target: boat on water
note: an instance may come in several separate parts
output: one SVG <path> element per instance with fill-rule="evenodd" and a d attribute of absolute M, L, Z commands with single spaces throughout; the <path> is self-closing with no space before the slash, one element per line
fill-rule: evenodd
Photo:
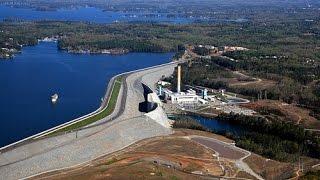
<path fill-rule="evenodd" d="M 58 99 L 58 97 L 59 97 L 57 93 L 53 95 L 52 94 L 51 99 L 52 103 L 56 103 Z"/>

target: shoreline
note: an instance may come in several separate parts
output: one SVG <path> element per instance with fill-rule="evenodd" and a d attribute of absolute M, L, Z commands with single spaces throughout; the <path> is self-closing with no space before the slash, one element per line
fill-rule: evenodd
<path fill-rule="evenodd" d="M 174 68 L 178 62 L 170 62 L 168 63 L 150 67 L 146 70 L 130 74 L 127 76 L 118 99 L 117 107 L 112 116 L 106 117 L 95 123 L 76 132 L 75 131 L 57 136 L 42 138 L 22 145 L 4 152 L 0 155 L 0 174 L 4 174 L 3 179 L 22 179 L 46 172 L 54 171 L 58 169 L 64 169 L 88 162 L 98 157 L 118 151 L 133 143 L 150 137 L 165 136 L 171 134 L 172 130 L 161 123 L 162 119 L 158 117 L 149 116 L 138 110 L 137 104 L 144 101 L 143 94 L 143 90 L 141 87 L 141 81 L 154 89 L 157 81 L 164 75 L 168 76 L 172 74 Z"/>
<path fill-rule="evenodd" d="M 58 130 L 82 121 L 99 113 L 104 109 L 105 104 L 110 97 L 109 95 L 110 95 L 115 79 L 121 76 L 128 75 L 134 73 L 148 70 L 168 65 L 173 64 L 179 63 L 181 61 L 172 61 L 170 62 L 153 66 L 145 68 L 135 70 L 122 73 L 116 75 L 112 77 L 108 83 L 105 95 L 101 104 L 99 108 L 94 111 L 90 113 L 64 123 L 33 135 L 20 140 L 4 146 L 0 148 L 0 154 L 8 149 L 18 147 L 19 145 L 23 145 L 24 143 L 28 143 L 28 141 L 30 141 L 43 137 L 48 134 L 52 133 Z"/>

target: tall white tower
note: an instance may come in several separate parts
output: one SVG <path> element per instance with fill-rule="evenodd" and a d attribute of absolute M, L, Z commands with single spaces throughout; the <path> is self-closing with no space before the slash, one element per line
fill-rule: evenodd
<path fill-rule="evenodd" d="M 181 67 L 182 66 L 178 65 L 177 80 L 177 93 L 180 93 L 181 91 Z"/>

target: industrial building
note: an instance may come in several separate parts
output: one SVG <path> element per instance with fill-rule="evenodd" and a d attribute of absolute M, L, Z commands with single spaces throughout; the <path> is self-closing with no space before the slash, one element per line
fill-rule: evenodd
<path fill-rule="evenodd" d="M 215 90 L 200 86 L 196 86 L 186 85 L 186 87 L 190 88 L 183 92 L 181 89 L 181 68 L 179 65 L 177 68 L 177 82 L 176 93 L 165 87 L 169 84 L 165 82 L 158 82 L 158 95 L 168 103 L 169 103 L 169 109 L 172 107 L 182 110 L 190 110 L 195 111 L 207 109 L 213 109 L 220 112 L 228 113 L 232 112 L 237 114 L 254 115 L 255 111 L 242 107 L 238 106 L 238 104 L 242 104 L 250 102 L 248 100 L 227 94 L 224 89 Z M 209 96 L 208 91 L 211 91 L 210 95 Z"/>
<path fill-rule="evenodd" d="M 171 100 L 171 103 L 179 105 L 183 107 L 186 106 L 195 106 L 201 104 L 206 104 L 208 103 L 207 98 L 208 100 L 207 94 L 207 90 L 203 90 L 202 95 L 200 96 L 195 93 L 197 92 L 192 89 L 189 89 L 185 92 L 181 92 L 181 66 L 178 66 L 177 71 L 177 87 L 176 92 L 172 92 L 172 91 L 166 88 L 162 88 L 164 87 L 160 85 L 158 87 L 158 94 L 159 96 L 163 96 L 165 100 Z"/>

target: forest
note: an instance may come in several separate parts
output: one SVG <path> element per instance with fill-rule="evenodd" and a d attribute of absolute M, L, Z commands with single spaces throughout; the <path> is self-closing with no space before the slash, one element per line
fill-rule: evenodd
<path fill-rule="evenodd" d="M 237 9 L 230 14 L 236 14 L 238 19 L 243 16 L 248 17 L 248 21 L 237 22 L 229 21 L 203 22 L 187 24 L 151 23 L 125 23 L 99 24 L 80 22 L 72 22 L 40 21 L 36 22 L 12 21 L 8 20 L 0 23 L 0 36 L 1 48 L 7 48 L 8 46 L 25 45 L 33 45 L 37 43 L 37 39 L 53 36 L 59 36 L 59 48 L 67 50 L 98 50 L 112 48 L 123 48 L 135 52 L 176 52 L 182 46 L 189 44 L 195 45 L 200 44 L 209 44 L 217 47 L 230 46 L 242 46 L 250 49 L 250 54 L 236 55 L 238 54 L 229 54 L 227 55 L 247 58 L 244 56 L 256 57 L 262 61 L 267 60 L 269 61 L 267 57 L 277 56 L 287 64 L 294 63 L 309 63 L 318 62 L 320 57 L 319 51 L 320 13 L 317 9 L 309 9 L 305 11 L 299 8 L 282 10 L 284 9 L 266 7 L 263 11 L 257 8 L 239 14 Z M 228 14 L 226 11 L 216 16 Z M 304 71 L 309 69 L 302 69 L 300 68 L 296 70 Z M 13 42 L 8 41 L 13 37 Z M 306 77 L 306 81 L 311 79 Z"/>
<path fill-rule="evenodd" d="M 160 1 L 154 0 L 134 0 L 136 1 L 128 0 L 18 0 L 20 1 L 12 0 L 0 0 L 0 4 L 8 5 L 20 8 L 33 8 L 40 11 L 52 11 L 64 8 L 71 8 L 88 6 L 102 9 L 106 11 L 147 12 L 152 12 L 167 13 L 171 16 L 186 16 L 190 15 L 197 16 L 217 16 L 216 14 L 220 16 L 226 17 L 227 15 L 223 13 L 219 13 L 213 14 L 212 11 L 224 11 L 229 10 L 228 13 L 232 16 L 236 14 L 233 10 L 241 8 L 243 13 L 244 10 L 249 11 L 253 8 L 257 9 L 258 8 L 272 7 L 283 8 L 287 7 L 291 8 L 298 7 L 307 7 L 306 1 L 302 0 L 289 1 L 275 0 L 264 1 L 260 0 L 249 0 L 245 1 L 237 0 L 222 1 L 216 0 L 164 0 Z M 319 1 L 315 0 L 308 0 L 308 3 L 314 7 L 316 7 L 320 5 Z"/>
<path fill-rule="evenodd" d="M 304 155 L 320 159 L 320 138 L 316 135 L 308 131 L 305 131 L 303 127 L 287 122 L 282 121 L 275 119 L 267 119 L 263 117 L 253 116 L 248 116 L 230 113 L 231 114 L 222 114 L 217 117 L 217 119 L 223 121 L 227 121 L 232 124 L 235 124 L 244 128 L 248 130 L 248 132 L 235 138 L 238 146 L 257 153 L 267 157 L 283 161 L 293 160 L 294 155 Z"/>

